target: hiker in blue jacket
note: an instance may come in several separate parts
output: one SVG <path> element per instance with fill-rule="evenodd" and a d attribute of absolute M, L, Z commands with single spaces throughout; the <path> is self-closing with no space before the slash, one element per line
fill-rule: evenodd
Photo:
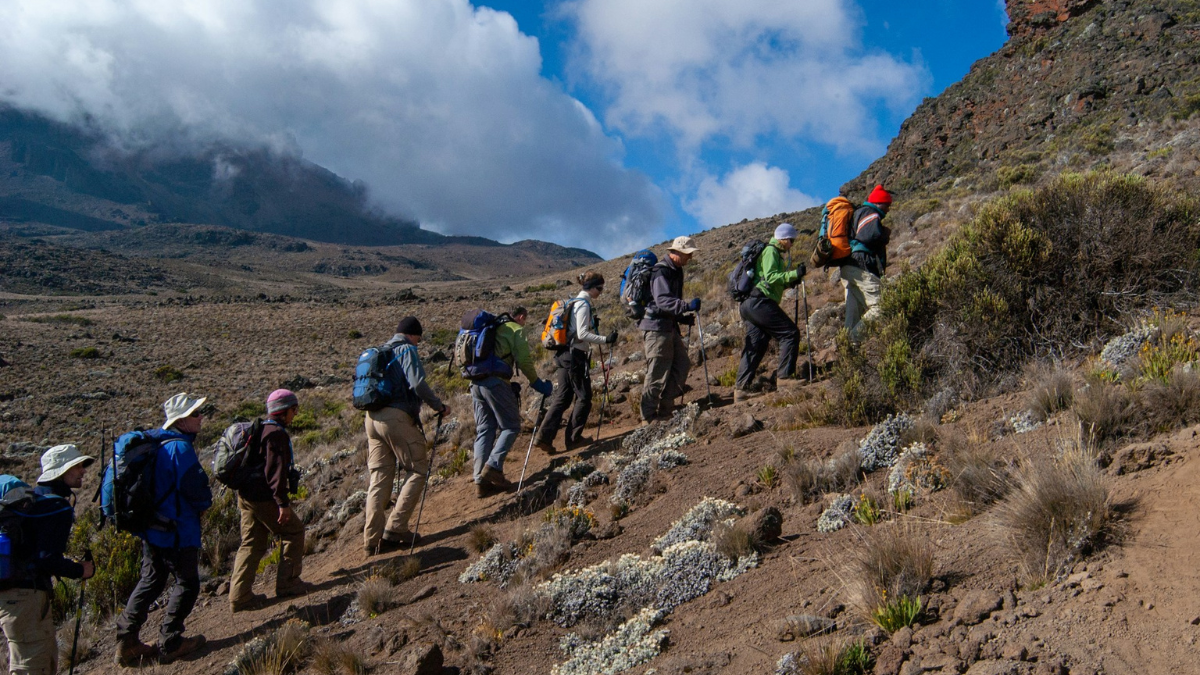
<path fill-rule="evenodd" d="M 203 422 L 199 410 L 206 400 L 179 393 L 162 404 L 167 420 L 155 436 L 159 441 L 155 470 L 156 516 L 164 525 L 152 527 L 139 535 L 143 540 L 141 576 L 117 622 L 117 649 L 115 661 L 122 666 L 133 666 L 156 653 L 161 663 L 169 663 L 202 647 L 206 641 L 203 635 L 183 638 L 184 623 L 194 606 L 200 590 L 198 559 L 201 542 L 201 514 L 213 505 L 208 476 L 200 465 L 193 444 Z M 163 619 L 157 649 L 140 641 L 140 629 L 145 622 L 151 605 L 162 593 L 171 574 L 175 578 Z"/>
<path fill-rule="evenodd" d="M 81 454 L 74 444 L 51 447 L 41 458 L 42 472 L 32 492 L 40 497 L 22 518 L 21 533 L 31 543 L 24 558 L 13 555 L 11 578 L 0 582 L 0 624 L 9 647 L 9 672 L 16 674 L 57 673 L 58 650 L 53 615 L 50 608 L 53 585 L 51 577 L 62 579 L 89 579 L 95 574 L 92 561 L 76 562 L 64 556 L 74 521 L 73 489 L 81 488 L 85 467 L 95 459 Z M 11 486 L 27 487 L 12 476 L 3 478 Z"/>

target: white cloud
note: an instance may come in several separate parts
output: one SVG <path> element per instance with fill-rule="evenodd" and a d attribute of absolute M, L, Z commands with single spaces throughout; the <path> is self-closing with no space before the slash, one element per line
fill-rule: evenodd
<path fill-rule="evenodd" d="M 651 136 L 665 133 L 675 140 L 685 157 L 710 140 L 727 139 L 742 147 L 753 147 L 761 137 L 770 135 L 829 143 L 845 153 L 870 154 L 883 150 L 875 115 L 880 108 L 905 112 L 919 97 L 928 78 L 923 68 L 882 53 L 864 53 L 859 43 L 861 28 L 858 10 L 851 0 L 570 0 L 563 9 L 577 29 L 576 66 L 607 93 L 610 103 L 604 119 L 627 134 Z"/>
<path fill-rule="evenodd" d="M 662 222 L 663 197 L 646 177 L 622 167 L 622 144 L 607 135 L 586 108 L 542 76 L 538 41 L 521 33 L 509 14 L 471 6 L 468 0 L 102 0 L 9 0 L 0 5 L 0 99 L 68 121 L 89 118 L 130 146 L 169 141 L 179 146 L 220 139 L 248 141 L 298 153 L 350 179 L 365 181 L 379 205 L 449 233 L 476 234 L 507 240 L 535 237 L 619 254 L 612 244 L 635 222 L 646 236 Z"/>
<path fill-rule="evenodd" d="M 820 200 L 789 187 L 789 173 L 779 167 L 770 167 L 760 161 L 738 167 L 719 180 L 712 176 L 705 177 L 700 183 L 696 197 L 685 205 L 686 210 L 695 217 L 704 227 L 709 228 L 739 222 L 744 218 L 752 219 L 769 216 L 779 213 L 802 210 L 818 204 Z"/>

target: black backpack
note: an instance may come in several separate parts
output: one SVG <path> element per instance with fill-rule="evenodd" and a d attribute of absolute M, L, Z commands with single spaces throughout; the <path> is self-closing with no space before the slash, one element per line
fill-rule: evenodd
<path fill-rule="evenodd" d="M 651 302 L 651 283 L 652 271 L 658 260 L 653 252 L 647 249 L 635 253 L 628 267 L 621 277 L 620 296 L 622 307 L 627 317 L 635 321 L 639 321 L 646 316 L 647 309 Z"/>
<path fill-rule="evenodd" d="M 744 245 L 741 251 L 739 261 L 728 277 L 728 292 L 735 301 L 741 302 L 749 298 L 758 281 L 756 268 L 758 259 L 768 244 L 755 240 Z"/>
<path fill-rule="evenodd" d="M 37 494 L 31 486 L 11 475 L 0 475 L 0 529 L 10 540 L 10 566 L 7 576 L 0 576 L 0 581 L 24 577 L 29 565 L 36 557 L 36 530 L 39 519 L 72 510 L 71 504 L 66 500 L 56 496 L 45 496 Z"/>
<path fill-rule="evenodd" d="M 174 530 L 175 523 L 156 514 L 161 502 L 155 498 L 155 478 L 156 464 L 160 442 L 157 429 L 149 432 L 136 430 L 119 436 L 113 446 L 113 460 L 105 470 L 101 488 L 101 510 L 105 519 L 112 519 L 119 530 L 139 535 L 150 528 L 168 531 Z"/>

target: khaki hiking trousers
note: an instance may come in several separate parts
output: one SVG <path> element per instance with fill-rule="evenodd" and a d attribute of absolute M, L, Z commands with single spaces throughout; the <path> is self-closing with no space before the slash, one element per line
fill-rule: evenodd
<path fill-rule="evenodd" d="M 0 593 L 0 625 L 7 640 L 9 651 L 9 675 L 56 675 L 58 659 L 58 648 L 48 592 L 34 589 L 14 588 Z"/>
<path fill-rule="evenodd" d="M 368 464 L 370 483 L 367 495 L 364 534 L 364 549 L 373 551 L 385 535 L 390 539 L 402 539 L 409 536 L 409 521 L 420 499 L 429 466 L 429 455 L 425 437 L 409 414 L 397 408 L 388 407 L 379 411 L 367 413 L 365 423 L 368 446 Z M 390 514 L 385 517 L 398 467 L 403 473 L 399 497 Z"/>
<path fill-rule="evenodd" d="M 682 397 L 691 365 L 687 346 L 678 330 L 673 328 L 669 331 L 643 331 L 644 339 L 644 351 L 647 364 L 646 377 L 640 402 L 640 413 L 643 421 L 651 421 L 670 412 L 675 399 Z"/>
<path fill-rule="evenodd" d="M 881 294 L 881 285 L 879 277 L 853 264 L 845 264 L 840 269 L 841 282 L 845 289 L 845 326 L 848 330 L 852 339 L 857 340 L 861 333 L 864 323 L 876 320 L 882 314 L 879 305 Z"/>
<path fill-rule="evenodd" d="M 237 503 L 240 515 L 241 542 L 236 554 L 230 583 L 229 598 L 231 603 L 242 602 L 250 597 L 259 563 L 272 544 L 274 536 L 279 536 L 282 541 L 280 560 L 277 569 L 275 588 L 277 594 L 299 581 L 302 572 L 305 541 L 305 525 L 297 515 L 286 525 L 279 525 L 278 520 L 279 509 L 274 501 L 250 501 L 238 496 Z"/>

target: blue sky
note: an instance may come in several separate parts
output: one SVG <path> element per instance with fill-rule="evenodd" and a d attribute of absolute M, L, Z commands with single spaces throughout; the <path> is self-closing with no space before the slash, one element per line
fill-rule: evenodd
<path fill-rule="evenodd" d="M 824 202 L 882 153 L 902 122 L 920 102 L 961 78 L 974 61 L 995 51 L 1006 39 L 1000 0 L 543 0 L 191 0 L 185 3 L 148 3 L 141 0 L 5 0 L 0 12 L 0 102 L 108 130 L 116 148 L 252 145 L 300 156 L 364 185 L 374 206 L 445 234 L 484 235 L 505 242 L 531 238 L 588 248 L 610 257 L 680 234 Z M 227 179 L 217 156 L 213 176 Z"/>

